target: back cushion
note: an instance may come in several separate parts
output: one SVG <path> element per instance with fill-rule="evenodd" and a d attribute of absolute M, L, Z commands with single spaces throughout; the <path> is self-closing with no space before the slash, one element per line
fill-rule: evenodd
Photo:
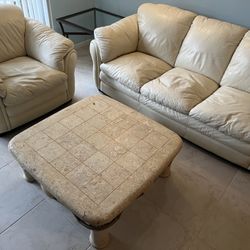
<path fill-rule="evenodd" d="M 137 50 L 151 55 L 159 58 L 163 60 L 169 64 L 173 66 L 175 62 L 176 58 L 181 46 L 183 40 L 187 33 L 196 14 L 190 12 L 166 5 L 162 4 L 144 4 L 139 7 L 138 12 L 139 40 L 138 46 Z"/>
<path fill-rule="evenodd" d="M 105 63 L 110 61 L 122 55 L 130 53 L 135 51 L 137 47 L 138 39 L 138 32 L 137 15 L 131 15 L 120 20 L 108 26 L 96 28 L 94 32 L 96 42 L 97 42 L 100 51 L 101 61 Z"/>
<path fill-rule="evenodd" d="M 11 5 L 0 5 L 0 62 L 6 61 L 13 58 L 20 56 L 24 56 L 26 54 L 24 42 L 25 24 L 25 19 L 21 10 L 21 9 Z"/>
<path fill-rule="evenodd" d="M 184 41 L 179 54 L 176 61 L 176 66 L 188 69 L 195 72 L 202 74 L 210 78 L 219 83 L 237 46 L 247 30 L 239 26 L 217 20 L 208 18 L 203 16 L 199 16 L 195 18 L 195 19 Z"/>
<path fill-rule="evenodd" d="M 223 86 L 228 86 L 236 88 L 245 91 L 250 92 L 250 31 L 245 34 L 245 35 L 243 39 L 240 44 L 236 50 L 228 67 L 222 79 L 221 84 Z"/>

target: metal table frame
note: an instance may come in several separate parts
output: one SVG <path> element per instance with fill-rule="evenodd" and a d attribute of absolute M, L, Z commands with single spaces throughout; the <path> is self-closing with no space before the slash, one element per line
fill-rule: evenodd
<path fill-rule="evenodd" d="M 80 25 L 68 20 L 70 18 L 84 14 L 88 13 L 93 12 L 94 16 L 94 30 L 97 26 L 97 12 L 103 13 L 114 17 L 120 18 L 124 18 L 124 16 L 118 15 L 114 13 L 104 10 L 97 8 L 91 8 L 85 10 L 68 15 L 61 17 L 60 17 L 55 20 L 59 23 L 62 33 L 65 37 L 69 37 L 69 35 L 93 35 L 94 31 L 81 25 Z M 65 29 L 64 25 L 67 25 L 78 29 L 82 31 L 77 32 L 73 31 L 65 31 Z"/>

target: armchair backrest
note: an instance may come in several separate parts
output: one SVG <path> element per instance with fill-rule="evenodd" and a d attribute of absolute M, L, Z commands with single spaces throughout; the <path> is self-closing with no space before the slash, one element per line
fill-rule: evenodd
<path fill-rule="evenodd" d="M 0 62 L 3 62 L 19 56 L 23 56 L 26 55 L 25 47 L 24 43 L 25 27 L 25 19 L 22 10 L 14 5 L 10 5 L 0 4 L 0 58 Z"/>

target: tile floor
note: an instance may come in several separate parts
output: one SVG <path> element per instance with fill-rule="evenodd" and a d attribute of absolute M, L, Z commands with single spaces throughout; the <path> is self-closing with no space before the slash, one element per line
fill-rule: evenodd
<path fill-rule="evenodd" d="M 111 245 L 106 250 L 223 250 L 250 250 L 250 173 L 211 154 L 190 143 L 185 141 L 183 148 L 173 164 L 171 177 L 167 179 L 158 179 L 149 191 L 134 203 L 122 214 L 121 218 L 110 230 L 112 237 Z M 30 123 L 9 133 L 0 136 L 0 250 L 93 250 L 88 241 L 88 231 L 76 221 L 75 217 L 65 208 L 54 200 L 48 198 L 41 190 L 37 184 L 29 184 L 22 179 L 19 165 L 8 152 L 7 145 L 9 140 L 16 134 L 32 124 Z M 76 93 L 74 102 L 90 95 L 97 94 L 92 78 L 92 67 L 87 45 L 79 50 L 79 56 L 76 71 Z"/>

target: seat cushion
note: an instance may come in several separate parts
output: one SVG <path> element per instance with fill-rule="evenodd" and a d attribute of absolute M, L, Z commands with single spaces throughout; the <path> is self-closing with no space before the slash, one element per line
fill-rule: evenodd
<path fill-rule="evenodd" d="M 158 78 L 153 80 L 145 85 L 141 88 L 141 94 L 151 100 L 155 102 L 168 107 L 182 113 L 188 113 L 192 108 L 214 92 L 218 88 L 218 84 L 212 80 L 208 78 L 197 73 L 192 72 L 184 69 L 178 68 L 174 68 L 169 71 Z"/>
<path fill-rule="evenodd" d="M 1 33 L 0 40 L 0 62 L 3 62 L 19 56 L 23 56 L 26 55 L 24 38 L 25 36 L 25 19 L 21 9 L 13 5 L 6 5 L 0 4 L 0 35 Z"/>
<path fill-rule="evenodd" d="M 225 73 L 220 84 L 223 86 L 228 86 L 236 88 L 250 93 L 250 31 L 245 34 L 245 35 L 239 46 L 237 48 Z"/>
<path fill-rule="evenodd" d="M 163 4 L 155 4 L 147 3 L 140 6 L 137 13 L 139 29 L 139 38 L 138 51 L 144 52 L 148 54 L 152 55 L 161 59 L 173 66 L 174 64 L 184 38 L 188 31 L 196 14 L 191 12 L 174 7 Z"/>
<path fill-rule="evenodd" d="M 250 94 L 246 92 L 226 86 L 222 86 L 209 97 L 204 101 L 195 107 L 190 111 L 190 115 L 194 118 L 216 129 L 225 134 L 238 139 L 250 143 Z"/>
<path fill-rule="evenodd" d="M 103 63 L 100 67 L 104 74 L 110 78 L 114 79 L 120 83 L 133 90 L 134 91 L 139 93 L 141 87 L 146 83 L 153 79 L 158 77 L 167 71 L 171 69 L 171 66 L 161 60 L 146 54 L 138 52 L 134 52 L 120 57 L 111 61 L 107 63 Z"/>
<path fill-rule="evenodd" d="M 239 26 L 202 16 L 197 16 L 194 20 L 192 25 L 184 41 L 177 58 L 175 66 L 184 68 L 204 75 L 219 83 L 225 71 L 236 48 L 247 30 Z"/>
<path fill-rule="evenodd" d="M 55 70 L 35 60 L 28 57 L 19 57 L 0 64 L 0 76 L 3 80 L 3 84 L 6 90 L 6 95 L 3 99 L 4 104 L 7 106 L 11 106 L 20 104 L 24 103 L 45 93 L 58 86 L 63 84 L 65 87 L 65 92 L 67 89 L 67 77 L 65 73 Z"/>

